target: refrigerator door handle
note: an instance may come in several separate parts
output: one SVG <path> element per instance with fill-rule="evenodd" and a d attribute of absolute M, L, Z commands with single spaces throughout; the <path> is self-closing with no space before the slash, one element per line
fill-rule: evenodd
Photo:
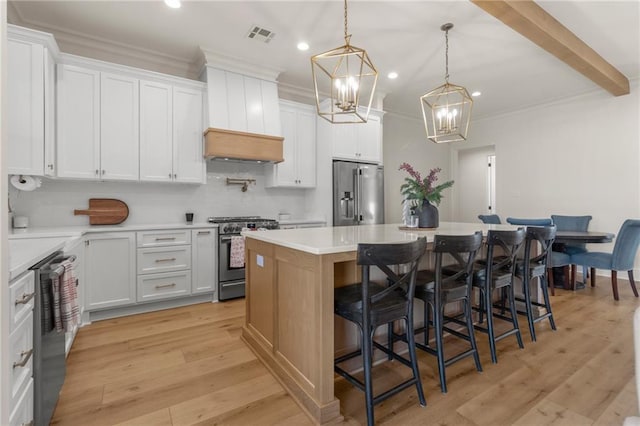
<path fill-rule="evenodd" d="M 361 193 L 362 195 L 361 188 L 361 171 L 359 167 L 357 167 L 353 170 L 354 186 L 355 195 L 354 200 L 354 214 L 353 219 L 359 224 L 361 220 L 360 213 Z"/>

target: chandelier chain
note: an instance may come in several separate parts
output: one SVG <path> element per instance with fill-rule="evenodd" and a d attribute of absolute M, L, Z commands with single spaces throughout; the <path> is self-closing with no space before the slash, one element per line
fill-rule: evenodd
<path fill-rule="evenodd" d="M 450 82 L 449 81 L 449 74 L 448 65 L 449 53 L 448 32 L 448 28 L 445 32 L 445 39 L 446 43 L 445 54 L 445 67 L 446 71 L 445 78 L 446 83 Z"/>
<path fill-rule="evenodd" d="M 347 21 L 348 21 L 347 14 L 347 0 L 345 0 L 344 3 L 344 32 L 345 42 L 346 40 L 348 45 L 348 38 L 349 40 Z"/>

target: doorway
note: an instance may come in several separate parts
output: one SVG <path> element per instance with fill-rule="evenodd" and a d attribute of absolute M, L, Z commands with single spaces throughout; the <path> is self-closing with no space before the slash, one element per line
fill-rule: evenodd
<path fill-rule="evenodd" d="M 454 217 L 456 221 L 473 223 L 478 221 L 477 214 L 496 214 L 496 158 L 494 146 L 486 146 L 478 148 L 462 149 L 457 152 L 457 170 L 455 179 L 456 199 L 456 204 Z"/>

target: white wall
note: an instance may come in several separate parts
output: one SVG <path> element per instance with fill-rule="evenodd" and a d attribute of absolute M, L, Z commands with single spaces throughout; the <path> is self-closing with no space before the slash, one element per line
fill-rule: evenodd
<path fill-rule="evenodd" d="M 247 163 L 209 162 L 207 166 L 207 185 L 169 184 L 126 182 L 93 182 L 44 179 L 42 187 L 32 192 L 23 192 L 10 188 L 11 203 L 16 215 L 29 215 L 30 226 L 59 226 L 88 224 L 88 216 L 73 216 L 73 210 L 88 208 L 88 198 L 117 198 L 126 202 L 131 212 L 125 224 L 180 223 L 184 221 L 184 213 L 188 211 L 195 212 L 195 222 L 204 222 L 208 216 L 222 216 L 255 215 L 276 219 L 279 212 L 290 212 L 293 218 L 325 218 L 305 211 L 305 193 L 312 190 L 265 188 L 264 168 L 269 166 Z M 256 178 L 256 185 L 250 185 L 248 191 L 243 193 L 240 185 L 226 185 L 226 177 L 239 178 Z"/>
<path fill-rule="evenodd" d="M 385 171 L 385 223 L 402 223 L 402 198 L 399 187 L 404 183 L 404 178 L 410 176 L 404 171 L 399 170 L 399 166 L 404 162 L 410 163 L 425 178 L 431 168 L 441 167 L 442 171 L 439 175 L 439 184 L 451 179 L 450 154 L 450 146 L 446 144 L 437 144 L 430 142 L 427 138 L 422 120 L 388 113 L 384 116 L 383 139 L 384 143 L 383 152 Z M 453 192 L 448 188 L 444 193 L 444 199 L 439 207 L 440 221 L 446 221 L 452 220 L 451 208 Z"/>

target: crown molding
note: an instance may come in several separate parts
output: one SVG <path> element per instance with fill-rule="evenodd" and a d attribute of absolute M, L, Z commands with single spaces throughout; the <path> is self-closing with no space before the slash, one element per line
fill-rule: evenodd
<path fill-rule="evenodd" d="M 201 46 L 200 49 L 204 58 L 203 64 L 206 66 L 253 77 L 264 80 L 276 82 L 279 75 L 284 70 L 275 68 L 268 67 L 262 64 L 258 65 L 247 61 L 243 59 L 214 52 L 206 48 Z"/>
<path fill-rule="evenodd" d="M 177 57 L 149 49 L 142 48 L 75 31 L 71 31 L 57 26 L 44 24 L 34 20 L 26 20 L 22 18 L 17 7 L 11 6 L 13 21 L 28 28 L 52 34 L 61 51 L 67 53 L 144 69 L 190 79 L 197 79 L 199 70 L 196 65 L 198 55 L 192 58 Z"/>
<path fill-rule="evenodd" d="M 10 39 L 36 43 L 45 46 L 51 53 L 55 60 L 57 60 L 60 54 L 60 50 L 56 41 L 52 34 L 28 28 L 11 24 L 7 24 L 7 35 Z"/>

